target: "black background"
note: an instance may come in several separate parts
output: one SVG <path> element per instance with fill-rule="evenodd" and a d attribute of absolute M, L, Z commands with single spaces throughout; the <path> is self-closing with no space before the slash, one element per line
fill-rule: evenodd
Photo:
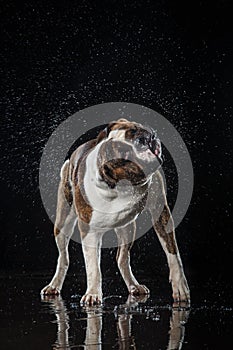
<path fill-rule="evenodd" d="M 192 202 L 185 218 L 177 230 L 177 237 L 190 285 L 199 286 L 204 292 L 201 298 L 212 295 L 215 300 L 229 301 L 232 289 L 231 284 L 232 235 L 230 214 L 232 202 L 232 138 L 230 126 L 232 115 L 233 70 L 232 65 L 232 33 L 230 1 L 109 1 L 26 1 L 21 3 L 1 1 L 1 25 L 2 29 L 1 52 L 1 171 L 1 218 L 0 253 L 2 274 L 42 272 L 54 269 L 57 254 L 53 238 L 53 229 L 41 202 L 38 181 L 39 164 L 44 145 L 51 134 L 62 121 L 77 111 L 90 106 L 106 102 L 121 101 L 141 104 L 153 109 L 165 116 L 179 131 L 189 150 L 193 163 L 195 179 L 195 186 Z M 135 243 L 132 254 L 133 265 L 138 274 L 143 273 L 156 279 L 166 261 L 155 235 L 150 232 Z M 71 272 L 76 273 L 83 272 L 83 262 L 80 247 L 77 243 L 71 242 L 70 252 L 72 257 Z M 103 251 L 103 269 L 106 276 L 116 273 L 115 250 Z M 171 176 L 170 190 L 169 201 L 174 201 Z"/>

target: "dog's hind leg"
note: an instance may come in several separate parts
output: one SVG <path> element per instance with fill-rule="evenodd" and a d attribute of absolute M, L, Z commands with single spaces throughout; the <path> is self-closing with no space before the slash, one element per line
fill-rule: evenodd
<path fill-rule="evenodd" d="M 68 245 L 74 229 L 77 220 L 77 216 L 73 208 L 72 201 L 72 194 L 70 185 L 68 180 L 69 162 L 70 161 L 66 161 L 62 168 L 61 173 L 61 180 L 59 186 L 58 193 L 57 206 L 56 219 L 54 229 L 55 240 L 58 248 L 59 254 L 56 271 L 54 276 L 50 283 L 42 289 L 41 294 L 59 294 L 61 290 L 68 268 L 69 264 L 69 260 Z"/>
<path fill-rule="evenodd" d="M 173 295 L 174 300 L 179 302 L 183 301 L 188 302 L 190 301 L 190 293 L 187 281 L 184 272 L 182 263 L 177 244 L 175 234 L 175 229 L 173 219 L 170 210 L 168 206 L 164 188 L 163 180 L 161 176 L 157 175 L 153 180 L 150 193 L 152 194 L 148 201 L 149 207 L 151 213 L 153 225 L 163 249 L 167 257 L 168 264 L 170 272 L 169 278 L 172 285 Z"/>
<path fill-rule="evenodd" d="M 131 269 L 130 262 L 130 250 L 132 246 L 135 237 L 136 229 L 136 223 L 134 222 L 123 227 L 114 229 L 116 233 L 118 240 L 118 249 L 116 258 L 118 267 L 125 282 L 127 287 L 130 294 L 135 295 L 149 294 L 149 289 L 144 285 L 140 285 L 134 276 Z"/>

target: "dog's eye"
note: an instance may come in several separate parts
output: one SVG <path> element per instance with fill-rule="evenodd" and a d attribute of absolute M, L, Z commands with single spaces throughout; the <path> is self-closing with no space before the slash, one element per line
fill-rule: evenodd
<path fill-rule="evenodd" d="M 137 132 L 137 130 L 135 129 L 131 129 L 130 131 L 132 136 L 134 136 Z"/>
<path fill-rule="evenodd" d="M 146 138 L 142 136 L 138 138 L 138 142 L 143 145 L 147 144 L 146 143 Z"/>

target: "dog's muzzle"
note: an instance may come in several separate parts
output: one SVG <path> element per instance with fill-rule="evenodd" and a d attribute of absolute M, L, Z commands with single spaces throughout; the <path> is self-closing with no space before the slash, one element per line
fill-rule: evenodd
<path fill-rule="evenodd" d="M 146 131 L 145 132 L 134 139 L 134 145 L 137 151 L 137 154 L 140 159 L 145 159 L 145 161 L 151 162 L 158 161 L 160 165 L 162 164 L 162 160 L 161 155 L 162 155 L 161 148 L 161 143 L 154 133 L 150 133 Z"/>

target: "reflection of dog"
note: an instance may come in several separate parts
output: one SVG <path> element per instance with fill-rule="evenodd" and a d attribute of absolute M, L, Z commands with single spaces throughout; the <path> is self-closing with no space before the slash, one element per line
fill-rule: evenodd
<path fill-rule="evenodd" d="M 131 324 L 133 319 L 138 322 L 143 321 L 141 317 L 142 316 L 148 317 L 148 308 L 146 312 L 141 308 L 142 304 L 146 302 L 148 298 L 146 295 L 136 296 L 129 295 L 129 296 L 125 304 L 118 306 L 114 313 L 117 322 L 116 326 L 118 335 L 118 349 L 132 349 L 136 350 L 138 348 L 136 342 L 137 335 L 134 332 Z M 42 301 L 49 304 L 52 311 L 56 316 L 57 322 L 57 339 L 54 345 L 53 349 L 65 349 L 69 350 L 73 349 L 74 345 L 70 343 L 70 338 L 74 338 L 69 333 L 72 328 L 72 321 L 76 326 L 77 322 L 77 316 L 66 307 L 64 302 L 60 296 L 50 295 L 42 295 Z M 102 345 L 105 341 L 102 337 L 102 325 L 107 323 L 103 318 L 107 316 L 102 307 L 92 306 L 83 306 L 81 310 L 86 313 L 86 334 L 84 344 L 85 349 L 96 350 L 102 349 Z M 184 340 L 185 330 L 185 325 L 188 320 L 190 310 L 187 303 L 182 303 L 172 309 L 172 313 L 170 317 L 170 330 L 167 322 L 163 323 L 165 327 L 163 334 L 169 333 L 169 340 L 167 350 L 181 349 Z M 75 326 L 75 334 L 80 335 L 80 333 Z M 76 318 L 72 320 L 72 314 Z M 157 336 L 161 336 L 159 332 Z M 139 303 L 141 304 L 139 309 Z"/>
<path fill-rule="evenodd" d="M 167 204 L 162 177 L 158 170 L 161 160 L 161 146 L 152 129 L 145 127 L 140 124 L 123 119 L 110 123 L 96 138 L 80 146 L 64 164 L 61 171 L 61 179 L 58 192 L 57 214 L 54 231 L 59 254 L 57 269 L 51 283 L 42 290 L 42 294 L 59 294 L 69 265 L 68 244 L 77 220 L 81 237 L 87 275 L 87 290 L 80 302 L 87 304 L 101 303 L 102 297 L 100 262 L 101 239 L 104 233 L 110 229 L 114 229 L 118 239 L 118 245 L 117 262 L 121 273 L 130 294 L 137 295 L 150 293 L 147 287 L 138 283 L 131 270 L 129 253 L 135 234 L 136 227 L 135 221 L 139 213 L 147 206 L 152 216 L 153 225 L 167 257 L 174 299 L 180 301 L 187 301 L 190 297 L 187 283 L 175 238 L 174 227 L 170 212 Z"/>

